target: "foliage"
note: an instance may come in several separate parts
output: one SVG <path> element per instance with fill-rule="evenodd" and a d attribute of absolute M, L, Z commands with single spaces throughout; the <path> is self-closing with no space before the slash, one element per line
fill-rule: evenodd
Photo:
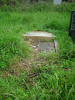
<path fill-rule="evenodd" d="M 65 100 L 75 100 L 75 46 L 73 43 L 68 31 L 69 30 L 70 16 L 70 12 L 73 8 L 75 10 L 73 2 L 70 6 L 70 4 L 64 4 L 60 6 L 54 6 L 54 7 L 47 5 L 49 6 L 44 7 L 45 4 L 41 4 L 41 3 L 38 5 L 31 5 L 31 6 L 27 8 L 26 4 L 24 9 L 20 7 L 23 5 L 18 6 L 21 8 L 15 8 L 18 10 L 12 9 L 6 8 L 8 9 L 2 8 L 1 7 L 0 16 L 0 62 L 0 100 L 14 100 L 12 99 L 19 100 Z M 32 31 L 35 30 L 40 30 L 44 31 L 51 32 L 56 35 L 56 38 L 59 44 L 59 55 L 53 54 L 49 54 L 47 55 L 43 54 L 39 54 L 38 56 L 40 60 L 42 59 L 44 64 L 40 64 L 40 62 L 37 62 L 37 64 L 34 64 L 31 70 L 32 75 L 33 74 L 37 74 L 40 76 L 30 78 L 28 74 L 30 73 L 28 73 L 23 70 L 21 73 L 21 71 L 16 75 L 10 74 L 8 73 L 8 77 L 4 74 L 7 72 L 8 72 L 9 65 L 9 63 L 12 63 L 15 56 L 19 56 L 20 58 L 24 58 L 28 57 L 31 53 L 31 52 L 28 45 L 27 44 L 23 39 L 22 34 L 28 32 L 28 31 Z M 6 69 L 7 67 L 7 70 L 3 70 L 1 69 Z M 9 6 L 5 5 L 7 6 L 5 7 L 11 7 Z M 12 58 L 12 62 L 8 62 L 11 61 Z M 15 58 L 18 59 L 18 57 Z M 38 66 L 37 68 L 35 67 Z"/>
<path fill-rule="evenodd" d="M 32 12 L 36 11 L 34 12 L 38 11 L 42 12 L 40 11 L 45 11 L 50 12 L 51 11 L 64 12 L 72 12 L 70 11 L 75 10 L 75 2 L 70 3 L 72 2 L 68 3 L 64 3 L 64 2 L 60 5 L 54 5 L 50 2 L 47 3 L 45 2 L 34 3 L 32 4 L 28 2 L 29 3 L 25 2 L 22 1 L 20 2 L 18 1 L 17 3 L 17 0 L 15 0 L 14 1 L 13 0 L 11 1 L 13 1 L 13 2 L 16 1 L 16 4 L 14 5 L 11 3 L 7 5 L 5 2 L 0 8 L 1 11 L 15 11 L 13 10 L 21 12 L 19 11 L 25 11 L 23 12 L 28 11 L 26 12 L 30 11 L 29 12 L 31 11 Z M 18 4 L 18 2 L 19 2 L 19 3 Z M 22 4 L 22 2 L 23 2 L 23 3 Z M 10 0 L 9 0 L 9 1 L 10 1 Z"/>
<path fill-rule="evenodd" d="M 75 68 L 71 70 L 64 70 L 59 68 L 59 70 L 55 65 L 55 68 L 51 66 L 44 66 L 43 68 L 43 66 L 40 68 L 41 72 L 39 72 L 40 76 L 39 77 L 35 77 L 31 79 L 30 78 L 25 75 L 27 74 L 23 74 L 24 76 L 13 77 L 9 77 L 5 80 L 1 78 L 0 79 L 0 88 L 1 86 L 0 91 L 1 91 L 0 96 L 0 100 L 3 100 L 4 96 L 6 98 L 15 98 L 15 100 L 21 100 L 19 99 L 24 100 L 24 99 L 29 100 L 38 100 L 36 99 L 43 100 L 50 100 L 48 99 L 57 100 L 74 100 L 75 98 Z"/>
<path fill-rule="evenodd" d="M 9 59 L 10 59 L 15 56 L 17 55 L 18 56 L 23 57 L 27 57 L 28 56 L 28 52 L 30 51 L 28 47 L 26 42 L 22 39 L 22 36 L 20 39 L 20 31 L 22 28 L 21 24 L 20 27 L 17 22 L 19 18 L 19 17 L 14 15 L 15 17 L 14 19 L 12 15 L 13 14 L 8 13 L 4 13 L 6 14 L 0 12 L 0 24 L 1 22 L 0 27 L 0 38 L 1 36 L 0 41 L 0 68 L 3 69 L 7 68 L 9 65 Z M 23 24 L 25 19 L 27 22 L 27 19 L 25 18 L 23 18 L 23 22 L 21 19 L 21 21 Z M 19 34 L 16 34 L 17 33 Z"/>

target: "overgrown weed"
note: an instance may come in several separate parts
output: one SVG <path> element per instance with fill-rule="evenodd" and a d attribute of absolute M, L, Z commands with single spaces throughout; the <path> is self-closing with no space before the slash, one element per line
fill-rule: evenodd
<path fill-rule="evenodd" d="M 3 96 L 7 99 L 12 100 L 12 96 L 13 97 L 17 100 L 63 100 L 75 100 L 75 54 L 75 46 L 73 43 L 71 38 L 70 38 L 68 30 L 70 21 L 70 11 L 73 9 L 75 9 L 73 4 L 64 4 L 60 6 L 55 6 L 53 9 L 49 4 L 48 6 L 44 4 L 40 4 L 36 5 L 32 5 L 29 7 L 21 8 L 15 8 L 17 9 L 14 13 L 14 9 L 12 13 L 11 13 L 8 8 L 6 11 L 6 8 L 0 8 L 1 9 L 0 16 L 0 60 L 0 68 L 1 70 L 4 69 L 12 67 L 12 66 L 9 67 L 14 61 L 15 56 L 16 58 L 15 62 L 16 61 L 18 60 L 18 57 L 22 57 L 26 59 L 31 53 L 27 44 L 23 39 L 22 34 L 27 33 L 25 32 L 36 30 L 40 30 L 44 31 L 51 32 L 55 35 L 59 45 L 59 55 L 54 54 L 56 53 L 46 55 L 42 53 L 43 54 L 39 54 L 39 61 L 32 65 L 32 69 L 30 73 L 35 74 L 39 73 L 39 75 L 40 76 L 36 77 L 29 78 L 28 73 L 24 71 L 22 71 L 22 76 L 21 76 L 20 72 L 18 76 L 13 75 L 6 77 L 0 77 L 0 100 L 4 100 Z M 16 11 L 20 9 L 20 13 Z M 3 72 L 5 71 L 1 72 L 0 70 L 0 73 L 5 73 Z M 12 57 L 12 61 L 11 59 Z"/>

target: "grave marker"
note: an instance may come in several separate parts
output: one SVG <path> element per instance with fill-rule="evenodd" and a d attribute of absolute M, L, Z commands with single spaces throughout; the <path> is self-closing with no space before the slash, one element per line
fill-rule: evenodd
<path fill-rule="evenodd" d="M 71 16 L 70 29 L 70 36 L 72 36 L 72 38 L 75 38 L 75 11 L 73 11 L 71 12 Z"/>
<path fill-rule="evenodd" d="M 54 5 L 60 5 L 62 2 L 62 0 L 53 0 Z"/>
<path fill-rule="evenodd" d="M 35 31 L 31 32 L 27 32 L 29 33 L 23 35 L 26 41 L 27 40 L 31 42 L 31 47 L 35 49 L 36 50 L 40 51 L 41 52 L 46 52 L 53 51 L 57 53 L 58 53 L 58 49 L 57 42 L 55 42 L 55 35 L 54 35 L 51 33 L 40 31 Z"/>

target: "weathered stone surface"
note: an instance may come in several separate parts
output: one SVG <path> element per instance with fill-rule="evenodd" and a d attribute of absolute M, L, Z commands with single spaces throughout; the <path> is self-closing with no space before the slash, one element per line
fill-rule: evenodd
<path fill-rule="evenodd" d="M 24 38 L 27 40 L 34 41 L 34 40 L 37 41 L 47 41 L 52 40 L 56 37 L 51 33 L 39 31 L 32 31 L 34 32 L 30 32 L 26 34 L 24 34 Z"/>
<path fill-rule="evenodd" d="M 55 51 L 55 46 L 54 42 L 36 42 L 35 40 L 35 42 L 31 44 L 31 46 L 32 48 L 41 52 L 44 52 Z"/>
<path fill-rule="evenodd" d="M 40 42 L 38 48 L 39 51 L 45 51 L 46 52 L 55 50 L 54 49 L 54 42 Z"/>
<path fill-rule="evenodd" d="M 59 53 L 58 42 L 55 40 L 54 39 L 55 51 L 57 53 Z"/>
<path fill-rule="evenodd" d="M 53 0 L 54 5 L 60 5 L 62 2 L 62 0 Z"/>
<path fill-rule="evenodd" d="M 58 51 L 58 44 L 56 40 L 55 42 L 55 36 L 51 33 L 39 31 L 32 31 L 34 32 L 30 32 L 26 34 L 24 34 L 24 38 L 29 41 L 30 41 L 31 45 L 30 45 L 33 49 L 38 51 L 41 52 L 46 52 L 53 51 L 57 53 Z"/>

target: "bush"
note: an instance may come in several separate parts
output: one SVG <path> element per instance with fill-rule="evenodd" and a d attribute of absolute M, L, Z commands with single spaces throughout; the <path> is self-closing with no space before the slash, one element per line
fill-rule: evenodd
<path fill-rule="evenodd" d="M 12 6 L 18 4 L 16 3 L 20 1 L 17 0 L 0 0 L 0 4 L 3 5 L 7 4 L 5 5 L 11 5 Z"/>

